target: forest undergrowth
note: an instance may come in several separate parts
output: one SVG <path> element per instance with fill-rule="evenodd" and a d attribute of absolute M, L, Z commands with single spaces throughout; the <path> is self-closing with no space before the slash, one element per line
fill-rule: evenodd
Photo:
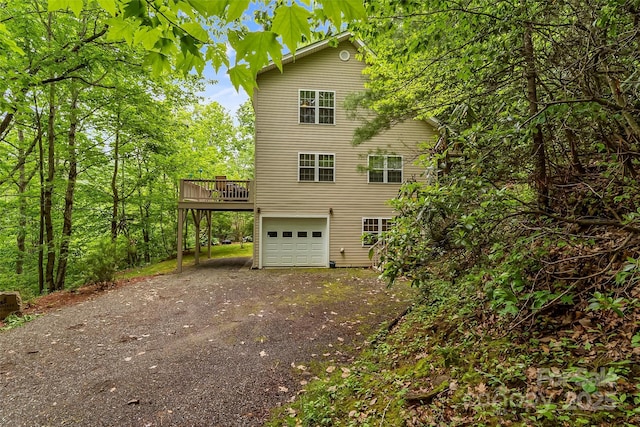
<path fill-rule="evenodd" d="M 424 210 L 418 215 L 406 198 L 402 203 L 404 211 L 396 220 L 396 231 L 389 234 L 383 277 L 394 280 L 410 280 L 423 291 L 422 297 L 393 328 L 383 327 L 358 358 L 346 366 L 333 366 L 332 362 L 315 368 L 315 381 L 305 386 L 294 403 L 275 412 L 270 425 L 335 426 L 633 426 L 640 425 L 640 239 L 632 219 L 625 225 L 613 225 L 616 220 L 636 218 L 633 187 L 605 201 L 601 196 L 608 189 L 585 177 L 573 182 L 565 176 L 565 185 L 552 195 L 551 213 L 525 212 L 509 191 L 522 194 L 520 190 L 483 191 L 490 205 L 480 198 L 474 203 L 486 216 L 483 220 L 472 207 L 463 213 L 448 211 L 436 203 L 423 203 L 434 193 L 443 204 L 442 188 L 407 188 L 404 194 Z M 412 245 L 402 245 L 396 239 L 411 239 L 404 227 L 411 225 L 417 230 Z M 468 231 L 464 236 L 456 232 L 458 226 Z M 575 217 L 599 219 L 572 221 Z"/>

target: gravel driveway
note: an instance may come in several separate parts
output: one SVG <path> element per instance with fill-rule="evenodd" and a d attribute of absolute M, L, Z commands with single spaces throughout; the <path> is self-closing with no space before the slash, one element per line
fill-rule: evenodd
<path fill-rule="evenodd" d="M 311 374 L 296 367 L 316 362 L 346 363 L 382 321 L 393 319 L 408 305 L 410 291 L 398 287 L 388 291 L 372 271 L 354 269 L 248 270 L 245 259 L 211 261 L 178 275 L 160 276 L 107 292 L 91 300 L 47 314 L 21 327 L 0 334 L 0 426 L 255 426 L 263 423 L 270 409 L 294 396 Z"/>

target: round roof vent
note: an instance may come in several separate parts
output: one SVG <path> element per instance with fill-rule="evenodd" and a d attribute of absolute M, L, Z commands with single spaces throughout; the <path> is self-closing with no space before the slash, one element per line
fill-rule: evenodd
<path fill-rule="evenodd" d="M 339 56 L 342 61 L 348 61 L 350 58 L 350 52 L 346 50 L 342 50 L 341 52 L 340 50 Z"/>

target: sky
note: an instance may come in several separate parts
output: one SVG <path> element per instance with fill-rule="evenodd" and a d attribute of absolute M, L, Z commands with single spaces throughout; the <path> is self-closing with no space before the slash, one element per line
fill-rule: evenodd
<path fill-rule="evenodd" d="M 209 62 L 205 67 L 203 74 L 205 79 L 210 80 L 215 80 L 215 83 L 207 83 L 205 90 L 198 94 L 204 98 L 205 105 L 214 101 L 222 105 L 233 117 L 239 107 L 249 98 L 246 92 L 241 87 L 238 92 L 233 86 L 227 73 L 227 68 L 223 66 L 216 72 Z M 230 64 L 234 64 L 235 60 L 235 51 L 227 44 L 227 55 Z"/>
<path fill-rule="evenodd" d="M 198 94 L 204 98 L 204 103 L 208 103 L 215 101 L 222 105 L 233 117 L 239 107 L 250 97 L 241 87 L 238 92 L 232 85 L 226 68 L 222 68 L 216 73 L 211 65 L 207 64 L 204 70 L 204 77 L 207 79 L 217 80 L 216 84 L 207 84 L 206 89 Z M 262 27 L 253 21 L 252 16 L 257 9 L 263 7 L 253 0 L 245 13 L 243 23 L 251 30 L 257 31 Z M 227 55 L 229 59 L 229 63 L 233 65 L 235 62 L 235 51 L 228 45 Z M 272 5 L 275 0 L 266 0 L 265 2 Z M 302 3 L 298 3 L 305 7 L 309 7 Z M 283 53 L 287 53 L 286 47 Z"/>
<path fill-rule="evenodd" d="M 238 91 L 234 88 L 225 69 L 221 69 L 217 74 L 209 64 L 205 68 L 204 73 L 205 79 L 212 79 L 217 81 L 217 83 L 207 84 L 206 89 L 198 94 L 204 98 L 204 103 L 208 103 L 215 101 L 222 105 L 231 115 L 235 115 L 238 108 L 249 98 L 247 94 L 242 88 Z"/>
<path fill-rule="evenodd" d="M 207 84 L 206 89 L 198 94 L 204 98 L 204 103 L 208 103 L 215 101 L 222 105 L 233 117 L 239 107 L 249 98 L 248 94 L 241 88 L 237 91 L 233 86 L 227 73 L 227 67 L 222 67 L 217 73 L 208 62 L 203 73 L 206 79 L 216 80 L 218 83 Z M 244 15 L 244 24 L 251 30 L 259 30 L 260 26 L 254 22 L 251 17 L 259 6 L 256 2 L 252 2 Z M 235 52 L 227 42 L 227 56 L 231 65 L 235 64 Z"/>

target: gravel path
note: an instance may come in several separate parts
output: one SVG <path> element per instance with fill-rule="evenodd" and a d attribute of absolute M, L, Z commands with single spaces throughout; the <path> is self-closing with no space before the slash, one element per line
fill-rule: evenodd
<path fill-rule="evenodd" d="M 178 275 L 161 276 L 110 291 L 91 300 L 47 314 L 21 327 L 0 334 L 0 426 L 257 426 L 263 423 L 270 409 L 293 397 L 310 374 L 294 367 L 317 361 L 345 362 L 381 322 L 393 318 L 407 306 L 410 292 L 393 288 L 394 296 L 370 271 L 353 269 L 273 270 L 248 270 L 245 259 L 211 261 Z"/>

